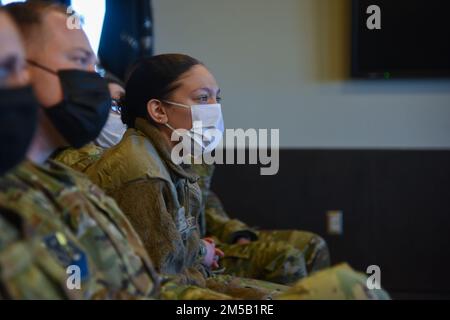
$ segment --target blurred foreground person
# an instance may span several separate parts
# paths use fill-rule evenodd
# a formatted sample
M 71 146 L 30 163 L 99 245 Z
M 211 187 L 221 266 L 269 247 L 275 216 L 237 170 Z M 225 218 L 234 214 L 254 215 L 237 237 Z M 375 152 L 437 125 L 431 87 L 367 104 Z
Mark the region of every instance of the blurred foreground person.
M 0 11 L 0 110 L 1 114 L 0 121 L 0 147 L 1 151 L 0 166 L 0 176 L 11 169 L 24 159 L 28 148 L 34 135 L 37 121 L 37 104 L 30 86 L 25 64 L 24 51 L 18 34 L 14 25 L 5 12 Z
M 19 27 L 25 42 L 30 79 L 40 105 L 39 109 L 38 128 L 28 153 L 28 159 L 0 179 L 0 207 L 7 217 L 21 217 L 17 219 L 10 218 L 10 224 L 16 225 L 18 233 L 36 240 L 35 245 L 43 253 L 38 255 L 32 254 L 13 242 L 2 253 L 4 266 L 1 270 L 3 286 L 9 293 L 7 298 L 85 298 L 127 298 L 150 297 L 156 295 L 159 280 L 138 237 L 113 200 L 107 197 L 85 177 L 68 168 L 47 159 L 57 148 L 68 145 L 79 147 L 95 138 L 106 122 L 110 105 L 110 97 L 106 83 L 94 72 L 95 56 L 83 31 L 66 29 L 66 8 L 42 2 L 11 4 L 6 8 Z M 38 260 L 37 268 L 51 277 L 53 281 L 44 282 L 27 268 L 29 262 L 34 259 Z M 71 287 L 66 272 L 73 269 L 78 278 Z

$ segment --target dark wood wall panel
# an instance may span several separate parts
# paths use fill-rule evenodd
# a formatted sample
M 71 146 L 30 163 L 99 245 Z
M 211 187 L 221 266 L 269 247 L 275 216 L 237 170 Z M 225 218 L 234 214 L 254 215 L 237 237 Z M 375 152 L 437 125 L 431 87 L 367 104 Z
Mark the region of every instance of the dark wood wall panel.
M 382 284 L 391 291 L 405 297 L 422 297 L 450 295 L 450 278 L 445 275 L 450 262 L 450 151 L 345 150 L 280 150 L 280 172 L 274 176 L 261 176 L 257 165 L 223 165 L 217 167 L 213 188 L 221 197 L 230 215 L 238 217 L 252 225 L 272 229 L 301 229 L 314 231 L 322 235 L 328 242 L 334 263 L 346 261 L 359 270 L 365 270 L 369 264 L 378 264 L 382 270 Z M 342 210 L 344 214 L 344 232 L 342 236 L 331 236 L 326 234 L 326 214 L 327 210 Z

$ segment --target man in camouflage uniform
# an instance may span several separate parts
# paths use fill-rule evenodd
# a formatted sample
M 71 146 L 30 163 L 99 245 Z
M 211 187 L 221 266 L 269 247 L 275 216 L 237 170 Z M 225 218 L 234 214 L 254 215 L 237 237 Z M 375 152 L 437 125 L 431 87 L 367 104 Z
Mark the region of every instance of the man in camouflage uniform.
M 229 274 L 266 280 L 286 284 L 291 283 L 316 271 L 329 267 L 330 261 L 328 249 L 324 240 L 317 235 L 309 232 L 293 230 L 259 231 L 255 230 L 239 220 L 230 218 L 225 211 L 217 195 L 210 189 L 214 166 L 205 164 L 199 165 L 193 165 L 194 170 L 200 178 L 199 182 L 202 192 L 205 205 L 204 216 L 202 222 L 204 235 L 213 236 L 220 244 L 220 248 L 225 252 L 225 257 L 221 260 L 221 264 Z

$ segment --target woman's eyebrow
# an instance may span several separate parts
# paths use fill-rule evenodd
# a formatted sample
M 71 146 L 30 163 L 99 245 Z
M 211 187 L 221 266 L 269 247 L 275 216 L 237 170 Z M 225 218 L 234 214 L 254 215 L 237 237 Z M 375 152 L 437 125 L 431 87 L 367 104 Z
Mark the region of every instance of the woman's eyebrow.
M 206 91 L 211 95 L 217 95 L 221 93 L 221 89 L 219 88 L 216 90 L 213 89 L 208 87 L 202 87 L 204 88 L 200 88 L 193 91 L 194 92 L 199 91 L 201 90 Z

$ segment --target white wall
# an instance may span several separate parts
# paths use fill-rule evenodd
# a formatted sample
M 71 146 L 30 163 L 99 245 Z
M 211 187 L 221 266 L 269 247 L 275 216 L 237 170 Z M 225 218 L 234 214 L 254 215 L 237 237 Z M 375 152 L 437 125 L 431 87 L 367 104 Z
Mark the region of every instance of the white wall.
M 156 53 L 178 52 L 186 53 L 200 59 L 213 71 L 223 90 L 225 120 L 227 128 L 279 128 L 282 147 L 316 148 L 450 148 L 450 81 L 352 81 L 348 79 L 350 44 L 350 8 L 347 0 L 153 0 L 155 19 Z

